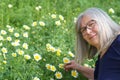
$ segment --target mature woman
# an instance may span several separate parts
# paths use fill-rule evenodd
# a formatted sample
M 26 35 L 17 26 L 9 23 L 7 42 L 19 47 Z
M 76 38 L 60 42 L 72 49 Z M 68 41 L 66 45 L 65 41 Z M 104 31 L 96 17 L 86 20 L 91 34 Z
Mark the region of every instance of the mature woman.
M 65 70 L 67 71 L 71 69 L 75 69 L 82 73 L 83 75 L 89 79 L 94 80 L 120 80 L 120 26 L 109 17 L 107 13 L 102 10 L 98 8 L 90 8 L 88 9 L 79 15 L 78 19 L 76 23 L 76 56 L 75 60 L 73 60 L 69 63 L 64 65 Z M 93 57 L 96 54 L 98 54 L 98 59 L 96 62 L 95 69 L 90 68 L 80 65 L 84 59 L 89 57 Z

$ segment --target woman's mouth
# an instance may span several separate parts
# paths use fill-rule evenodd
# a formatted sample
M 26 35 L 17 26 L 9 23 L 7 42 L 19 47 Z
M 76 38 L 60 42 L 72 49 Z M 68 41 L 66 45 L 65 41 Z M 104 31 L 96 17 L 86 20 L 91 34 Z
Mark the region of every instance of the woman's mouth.
M 88 38 L 90 39 L 90 40 L 94 38 L 95 36 L 96 38 L 96 34 Z

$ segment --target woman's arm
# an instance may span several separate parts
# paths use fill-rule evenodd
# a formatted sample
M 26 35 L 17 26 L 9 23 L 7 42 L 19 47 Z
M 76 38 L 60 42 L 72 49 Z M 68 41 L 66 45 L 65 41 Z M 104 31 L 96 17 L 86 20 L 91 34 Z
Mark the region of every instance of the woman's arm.
M 77 70 L 80 72 L 86 77 L 91 80 L 94 80 L 94 69 L 92 68 L 87 67 L 83 66 L 80 65 Z
M 64 65 L 65 70 L 67 71 L 71 69 L 74 69 L 81 73 L 87 78 L 91 80 L 94 80 L 94 69 L 92 68 L 87 67 L 80 65 L 79 65 L 73 60 L 69 63 Z

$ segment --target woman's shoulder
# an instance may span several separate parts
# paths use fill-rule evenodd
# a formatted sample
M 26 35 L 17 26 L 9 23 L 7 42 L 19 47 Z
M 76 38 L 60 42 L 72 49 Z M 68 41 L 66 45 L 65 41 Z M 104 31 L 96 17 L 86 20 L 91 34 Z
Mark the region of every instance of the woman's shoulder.
M 117 33 L 113 41 L 110 46 L 110 48 L 118 49 L 120 52 L 120 32 L 118 33 Z
M 116 39 L 119 41 L 120 41 L 120 32 L 119 32 Z
M 116 35 L 116 39 L 114 39 L 120 41 L 120 33 L 119 31 Z
M 113 46 L 116 48 L 119 48 L 120 50 L 120 32 L 119 32 L 113 42 L 112 45 Z

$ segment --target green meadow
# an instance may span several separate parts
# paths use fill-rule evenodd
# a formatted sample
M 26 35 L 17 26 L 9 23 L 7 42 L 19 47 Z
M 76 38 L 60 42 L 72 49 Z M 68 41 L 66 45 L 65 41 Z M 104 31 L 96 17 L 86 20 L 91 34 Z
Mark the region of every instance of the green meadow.
M 119 7 L 120 1 L 118 0 L 0 0 L 0 80 L 87 80 L 83 75 L 75 70 L 73 70 L 66 72 L 63 67 L 64 64 L 67 63 L 75 57 L 75 23 L 78 16 L 81 12 L 88 8 L 93 7 L 97 7 L 102 9 L 108 13 L 112 18 L 114 20 L 118 23 L 120 24 L 120 5 Z M 94 59 L 86 59 L 83 65 L 86 66 L 90 67 L 94 67 L 95 61 Z

